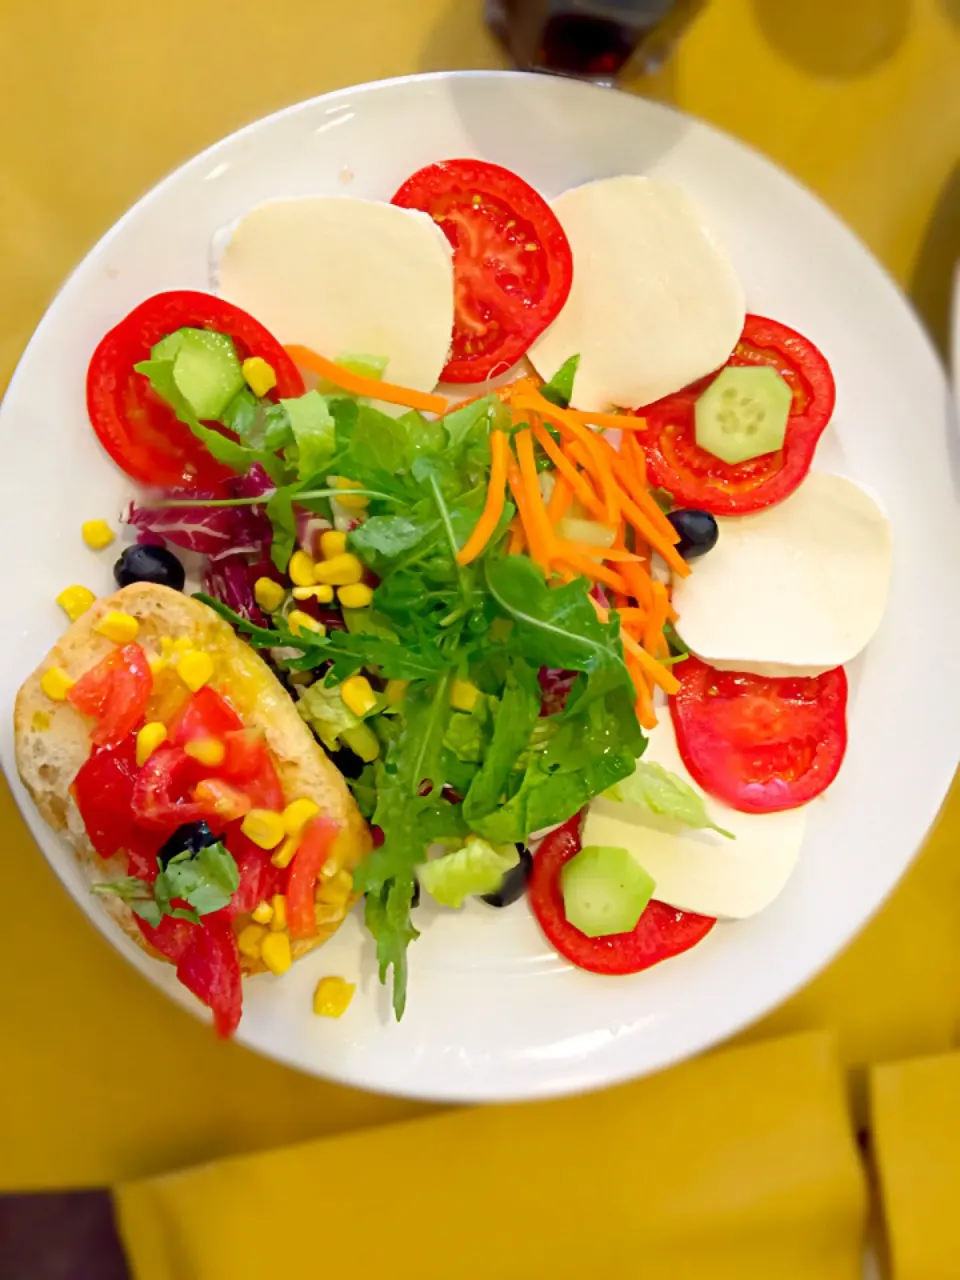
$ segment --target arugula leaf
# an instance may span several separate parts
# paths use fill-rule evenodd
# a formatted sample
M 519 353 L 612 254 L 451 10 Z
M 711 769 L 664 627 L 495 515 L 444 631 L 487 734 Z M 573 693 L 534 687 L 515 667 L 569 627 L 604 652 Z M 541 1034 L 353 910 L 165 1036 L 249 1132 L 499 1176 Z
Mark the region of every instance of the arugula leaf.
M 479 771 L 463 801 L 464 818 L 470 827 L 477 828 L 479 820 L 500 807 L 515 758 L 526 748 L 540 711 L 541 695 L 536 672 L 521 659 L 515 659 L 507 674 L 505 686 L 495 718 L 492 738 Z
M 653 761 L 639 761 L 635 773 L 618 783 L 609 798 L 641 806 L 659 816 L 670 818 L 693 829 L 710 829 L 729 839 L 736 839 L 733 834 L 714 823 L 710 816 L 703 798 L 679 776 Z
M 380 515 L 371 517 L 362 523 L 348 535 L 349 548 L 361 557 L 374 570 L 385 561 L 390 561 L 421 543 L 440 527 L 438 521 L 426 522 L 404 515 Z
M 459 909 L 467 896 L 492 893 L 498 890 L 505 874 L 518 864 L 520 856 L 515 843 L 497 849 L 480 838 L 473 837 L 461 848 L 425 862 L 418 870 L 417 877 L 423 889 L 442 905 Z
M 443 742 L 444 748 L 462 762 L 479 764 L 484 760 L 491 737 L 494 719 L 499 703 L 496 698 L 481 694 L 470 712 L 453 711 L 445 731 Z M 445 778 L 449 782 L 453 781 L 449 778 Z
M 407 986 L 407 965 L 406 948 L 420 936 L 410 918 L 410 913 L 414 888 L 413 876 L 409 875 L 400 880 L 392 880 L 376 892 L 368 892 L 365 901 L 365 923 L 376 942 L 380 981 L 385 984 L 389 970 L 393 970 L 393 1009 L 398 1022 L 405 1011 Z
M 577 354 L 569 358 L 545 385 L 539 388 L 540 394 L 549 401 L 561 408 L 567 408 L 571 400 L 575 376 L 578 369 L 581 357 Z
M 92 894 L 103 896 L 116 896 L 129 905 L 135 914 L 152 927 L 158 927 L 163 913 L 155 900 L 152 885 L 136 877 L 128 876 L 111 881 L 94 884 L 91 889 Z
M 602 695 L 617 687 L 629 687 L 630 679 L 620 648 L 616 643 L 618 619 L 615 612 L 611 613 L 611 626 L 606 628 L 600 623 L 589 599 L 587 583 L 582 577 L 560 587 L 548 588 L 541 569 L 524 556 L 511 556 L 484 562 L 488 589 L 503 613 L 515 623 L 510 643 L 533 665 L 587 672 L 592 679 L 575 684 L 567 703 L 567 712 L 572 713 L 585 701 Z
M 376 805 L 377 796 L 376 775 L 376 767 L 372 764 L 366 764 L 358 777 L 353 779 L 347 778 L 347 784 L 353 795 L 362 816 L 368 820 L 372 818 Z
M 477 470 L 484 470 L 490 466 L 489 432 L 496 428 L 510 430 L 513 425 L 509 412 L 497 396 L 489 395 L 452 411 L 443 417 L 442 424 L 448 443 L 447 456 L 449 460 Z
M 297 473 L 300 480 L 308 479 L 328 466 L 336 451 L 335 425 L 326 400 L 315 389 L 300 397 L 279 401 L 288 416 L 293 437 L 298 449 Z

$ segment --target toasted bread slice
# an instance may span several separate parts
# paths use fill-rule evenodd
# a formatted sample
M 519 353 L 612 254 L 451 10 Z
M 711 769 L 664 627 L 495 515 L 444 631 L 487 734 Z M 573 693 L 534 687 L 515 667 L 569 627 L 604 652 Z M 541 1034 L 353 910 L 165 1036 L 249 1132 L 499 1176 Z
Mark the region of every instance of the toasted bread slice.
M 162 586 L 139 582 L 98 601 L 68 630 L 18 692 L 14 715 L 17 769 L 45 821 L 69 841 L 92 884 L 127 874 L 123 856 L 105 860 L 95 853 L 69 788 L 90 753 L 89 722 L 67 702 L 54 702 L 43 693 L 39 680 L 46 669 L 56 665 L 75 680 L 102 659 L 115 645 L 94 630 L 96 623 L 110 610 L 121 610 L 139 619 L 138 640 L 150 658 L 161 656 L 161 637 L 184 638 L 213 656 L 216 670 L 210 684 L 225 694 L 249 727 L 262 730 L 287 801 L 308 797 L 343 827 L 336 851 L 343 866 L 351 869 L 370 847 L 369 832 L 342 777 L 296 711 L 293 701 L 262 659 L 235 635 L 231 627 L 203 603 Z M 132 939 L 152 954 L 129 908 L 117 898 L 104 896 L 97 899 Z M 156 676 L 154 700 L 183 700 L 186 689 L 170 668 Z M 294 959 L 313 949 L 334 933 L 340 922 L 321 927 L 317 938 L 292 942 Z M 262 972 L 262 963 L 242 957 L 245 973 Z M 150 715 L 165 719 L 164 710 L 151 708 Z

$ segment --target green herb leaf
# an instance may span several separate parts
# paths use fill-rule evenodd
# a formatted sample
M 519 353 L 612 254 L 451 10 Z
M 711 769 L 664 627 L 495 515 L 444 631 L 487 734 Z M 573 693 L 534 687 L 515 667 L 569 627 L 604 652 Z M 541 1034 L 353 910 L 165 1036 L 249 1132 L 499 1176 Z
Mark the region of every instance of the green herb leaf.
M 239 871 L 233 857 L 220 841 L 192 853 L 188 849 L 171 859 L 160 871 L 152 884 L 135 877 L 127 877 L 94 886 L 93 893 L 116 895 L 129 904 L 134 912 L 152 926 L 157 927 L 165 914 L 199 923 L 201 916 L 220 910 L 228 905 L 239 884 Z M 190 909 L 172 906 L 175 899 L 187 902 Z
M 572 397 L 574 381 L 581 357 L 577 354 L 569 358 L 545 385 L 539 389 L 541 395 L 552 403 L 562 408 L 567 408 Z
M 464 818 L 470 827 L 479 830 L 478 823 L 482 818 L 500 807 L 504 800 L 506 788 L 515 759 L 527 748 L 533 727 L 539 717 L 541 694 L 536 672 L 521 659 L 515 659 L 507 675 L 505 686 L 495 717 L 492 739 L 479 771 L 463 801 Z
M 293 509 L 293 501 L 296 491 L 296 486 L 285 486 L 277 489 L 265 504 L 265 512 L 271 524 L 273 535 L 271 546 L 271 561 L 281 573 L 285 573 L 296 543 L 296 519 Z
M 388 971 L 392 970 L 393 994 L 393 1006 L 397 1022 L 401 1019 L 405 1010 L 407 989 L 407 946 L 419 936 L 410 918 L 410 914 L 414 885 L 413 875 L 409 875 L 398 881 L 391 881 L 376 892 L 368 892 L 365 901 L 365 923 L 376 942 L 380 982 L 386 983 Z
M 293 436 L 298 449 L 297 474 L 301 480 L 307 480 L 328 466 L 336 452 L 335 425 L 326 400 L 315 389 L 300 397 L 279 401 L 288 416 Z

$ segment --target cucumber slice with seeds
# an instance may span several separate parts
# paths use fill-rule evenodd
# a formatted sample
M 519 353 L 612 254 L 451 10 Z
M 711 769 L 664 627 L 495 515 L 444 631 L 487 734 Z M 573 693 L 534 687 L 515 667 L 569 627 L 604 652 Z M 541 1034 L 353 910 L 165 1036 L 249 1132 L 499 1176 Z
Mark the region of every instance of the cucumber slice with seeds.
M 582 849 L 562 867 L 560 879 L 565 915 L 570 924 L 589 937 L 600 937 L 632 931 L 655 891 L 655 882 L 624 847 L 589 846 Z
M 695 403 L 695 430 L 697 445 L 728 464 L 737 464 L 782 448 L 792 401 L 792 392 L 788 384 L 776 370 L 767 366 L 725 367 Z

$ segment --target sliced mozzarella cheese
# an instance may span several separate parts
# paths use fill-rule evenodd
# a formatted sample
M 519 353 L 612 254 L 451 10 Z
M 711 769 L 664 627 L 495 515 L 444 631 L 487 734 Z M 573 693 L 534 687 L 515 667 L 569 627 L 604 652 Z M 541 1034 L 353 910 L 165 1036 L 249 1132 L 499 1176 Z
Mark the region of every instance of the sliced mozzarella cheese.
M 764 675 L 814 675 L 851 661 L 868 643 L 880 623 L 888 593 L 892 558 L 891 534 L 887 518 L 870 493 L 842 476 L 811 473 L 794 494 L 778 505 L 752 515 L 719 519 L 719 540 L 712 551 L 697 561 L 689 578 L 675 581 L 673 601 L 679 615 L 678 629 L 689 649 L 712 666 Z
M 637 176 L 623 176 L 592 182 L 564 193 L 551 204 L 569 239 L 574 261 L 573 287 L 556 321 L 532 347 L 529 356 L 540 375 L 549 379 L 572 354 L 581 355 L 571 400 L 575 408 L 601 410 L 615 406 L 637 408 L 675 391 L 724 364 L 741 334 L 745 313 L 744 293 L 728 257 L 684 192 L 657 181 Z
M 273 201 L 257 206 L 213 242 L 213 277 L 221 295 L 251 313 L 283 343 L 303 344 L 332 359 L 345 355 L 377 356 L 387 359 L 385 378 L 398 385 L 432 391 L 446 362 L 452 335 L 454 298 L 452 250 L 446 238 L 428 215 L 383 203 L 340 196 L 317 196 Z
M 761 912 L 783 889 L 798 859 L 807 820 L 804 808 L 763 815 L 741 813 L 708 796 L 706 800 L 712 820 L 736 837 L 733 841 L 709 830 L 695 831 L 650 813 L 645 807 L 600 798 L 591 805 L 584 827 L 583 844 L 626 847 L 656 882 L 654 897 L 670 906 L 711 916 L 741 918 Z M 668 712 L 662 712 L 659 725 L 650 734 L 644 758 L 671 770 L 702 795 L 682 763 Z

